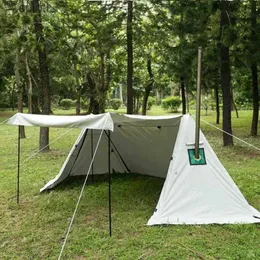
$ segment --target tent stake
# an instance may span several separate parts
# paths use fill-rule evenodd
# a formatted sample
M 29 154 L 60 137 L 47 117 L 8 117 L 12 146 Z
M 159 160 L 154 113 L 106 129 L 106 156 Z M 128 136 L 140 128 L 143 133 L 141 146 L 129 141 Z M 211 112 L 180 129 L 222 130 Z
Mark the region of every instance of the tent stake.
M 18 154 L 18 158 L 17 173 L 17 204 L 19 204 L 20 188 L 20 158 L 21 142 L 21 127 L 19 124 L 18 129 L 18 152 L 17 150 Z
M 93 129 L 91 129 L 91 157 L 93 160 Z M 91 168 L 91 172 L 92 182 L 94 182 L 94 165 L 93 167 L 94 163 L 93 161 Z
M 196 120 L 195 139 L 195 158 L 198 159 L 199 159 L 199 144 L 200 126 L 200 115 L 201 97 L 201 73 L 202 55 L 202 49 L 201 45 L 198 49 L 198 62 L 197 81 L 197 91 L 196 110 Z
M 111 166 L 110 145 L 110 131 L 108 131 L 108 188 L 109 204 L 109 234 L 111 238 L 112 235 L 112 225 L 111 208 Z

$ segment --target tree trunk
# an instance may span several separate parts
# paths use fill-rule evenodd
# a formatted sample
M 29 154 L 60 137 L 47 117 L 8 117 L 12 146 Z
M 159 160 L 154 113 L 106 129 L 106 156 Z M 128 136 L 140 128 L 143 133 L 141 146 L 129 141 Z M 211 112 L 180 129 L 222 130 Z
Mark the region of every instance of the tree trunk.
M 12 97 L 11 103 L 12 101 L 12 111 L 16 110 L 15 109 L 15 82 L 12 87 L 12 96 L 11 99 Z
M 47 53 L 45 40 L 43 32 L 43 27 L 41 19 L 41 12 L 40 7 L 39 0 L 31 0 L 32 11 L 34 15 L 34 29 L 37 41 L 39 45 L 38 48 L 38 54 L 40 74 L 41 81 L 40 82 L 41 89 L 43 93 L 42 94 L 43 99 L 42 104 L 42 114 L 49 115 L 51 111 L 50 98 L 50 89 L 49 72 L 47 58 Z M 41 127 L 40 130 L 40 134 L 39 149 L 43 152 L 49 151 L 49 128 Z
M 216 124 L 219 124 L 220 122 L 220 114 L 219 99 L 219 88 L 217 84 L 216 83 L 215 89 L 215 93 L 216 109 Z
M 99 113 L 104 113 L 105 111 L 105 99 L 107 88 L 106 90 L 105 79 L 105 54 L 102 50 L 100 53 L 100 78 L 101 80 L 100 85 L 100 89 L 99 94 L 100 92 L 99 103 Z
M 231 110 L 235 110 L 236 114 L 236 117 L 239 118 L 238 110 L 235 103 L 233 92 L 233 90 L 231 90 L 231 104 L 232 106 Z
M 182 75 L 180 78 L 181 91 L 182 105 L 182 114 L 186 114 L 186 102 L 185 89 L 185 85 L 184 78 Z
M 15 69 L 15 79 L 17 87 L 18 105 L 18 111 L 19 113 L 23 113 L 23 87 L 20 80 L 20 51 L 18 47 L 16 52 Z M 21 126 L 20 129 L 20 138 L 26 138 L 25 133 L 25 131 L 24 126 Z
M 133 49 L 132 30 L 133 10 L 133 3 L 132 1 L 128 1 L 128 6 L 127 25 L 127 114 L 133 114 L 133 67 Z
M 26 79 L 28 91 L 27 90 L 28 98 L 28 113 L 31 114 L 32 114 L 33 109 L 32 108 L 32 83 L 30 70 L 28 62 L 28 56 L 26 51 L 25 50 L 24 57 L 25 68 L 26 74 L 25 72 L 26 76 Z
M 258 127 L 259 107 L 259 100 L 258 79 L 258 71 L 256 59 L 254 57 L 254 53 L 257 47 L 257 33 L 256 35 L 257 29 L 257 16 L 256 1 L 252 0 L 251 1 L 251 40 L 253 48 L 251 51 L 252 59 L 251 67 L 252 83 L 252 89 L 253 109 L 253 114 L 251 128 L 251 135 L 256 136 L 257 134 Z
M 80 115 L 81 109 L 80 99 L 81 97 L 81 88 L 80 84 L 79 75 L 77 68 L 77 64 L 75 62 L 74 64 L 75 77 L 76 81 L 76 115 Z
M 186 84 L 186 108 L 188 114 L 189 112 L 189 82 L 187 79 Z
M 230 88 L 231 82 L 230 57 L 229 56 L 229 48 L 228 44 L 224 43 L 222 38 L 220 44 L 220 49 L 221 71 L 221 83 L 223 98 L 223 132 L 223 142 L 224 146 L 228 146 L 233 145 L 232 129 L 231 120 L 231 86 Z M 228 29 L 225 28 L 230 26 L 230 19 L 229 6 L 229 2 L 225 1 L 221 1 L 221 31 L 223 32 Z M 226 134 L 225 132 L 229 133 L 230 134 Z
M 147 61 L 147 68 L 150 80 L 147 84 L 145 88 L 144 97 L 143 95 L 142 111 L 142 115 L 146 115 L 147 108 L 147 104 L 150 92 L 151 92 L 154 82 L 151 63 L 151 57 L 149 57 Z

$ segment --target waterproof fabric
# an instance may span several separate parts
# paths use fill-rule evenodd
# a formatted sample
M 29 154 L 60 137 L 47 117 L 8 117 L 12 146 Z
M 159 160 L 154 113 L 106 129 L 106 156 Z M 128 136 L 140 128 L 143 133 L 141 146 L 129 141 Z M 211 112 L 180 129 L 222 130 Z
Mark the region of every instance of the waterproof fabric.
M 92 115 L 94 114 L 83 116 L 63 116 L 45 115 L 25 114 L 21 113 L 17 113 L 12 117 L 8 120 L 8 124 L 12 125 L 35 126 L 46 127 L 69 128 L 80 128 L 97 129 L 101 129 L 113 131 L 113 127 L 114 125 L 111 117 L 109 113 L 102 114 L 98 115 Z
M 200 132 L 200 148 L 204 149 L 206 164 L 202 165 L 191 165 L 189 160 L 188 149 L 194 148 L 195 124 L 193 118 L 189 115 L 169 117 L 151 117 L 111 114 L 107 113 L 102 115 L 93 115 L 82 117 L 78 122 L 75 117 L 54 117 L 58 120 L 49 119 L 50 116 L 39 116 L 26 116 L 19 114 L 10 119 L 9 123 L 17 125 L 30 125 L 64 127 L 84 127 L 57 176 L 43 187 L 41 191 L 53 188 L 69 176 L 86 175 L 90 164 L 92 151 L 96 146 L 101 133 L 102 133 L 101 141 L 93 165 L 95 174 L 108 173 L 108 132 L 103 130 L 114 130 L 111 134 L 111 168 L 117 172 L 131 172 L 166 178 L 154 213 L 148 221 L 148 225 L 173 224 L 202 224 L 251 223 L 260 222 L 260 214 L 257 210 L 250 206 L 217 157 L 202 132 Z
M 131 116 L 111 114 L 112 119 L 114 123 L 114 132 L 111 133 L 111 168 L 116 172 L 132 172 L 147 175 L 165 178 L 170 162 L 174 144 L 176 139 L 181 119 L 181 115 L 175 116 L 157 117 Z M 91 161 L 91 135 L 93 135 L 93 147 L 95 150 L 101 131 L 95 130 L 91 131 L 84 129 L 75 143 L 71 151 L 57 176 L 43 187 L 40 191 L 53 188 L 69 176 L 86 175 Z M 107 164 L 108 160 L 108 143 L 107 132 L 104 132 L 96 154 L 94 162 L 94 174 L 103 174 L 108 172 Z
M 170 164 L 165 182 L 157 206 L 153 215 L 148 222 L 148 225 L 169 224 L 208 224 L 215 223 L 219 224 L 234 223 L 249 223 L 260 222 L 260 213 L 255 209 L 250 206 L 221 163 L 212 149 L 202 132 L 200 132 L 200 139 L 201 143 L 200 147 L 204 149 L 206 160 L 206 165 L 190 165 L 189 158 L 187 150 L 194 146 L 195 127 L 195 123 L 192 117 L 188 116 L 183 116 L 173 154 L 173 158 Z

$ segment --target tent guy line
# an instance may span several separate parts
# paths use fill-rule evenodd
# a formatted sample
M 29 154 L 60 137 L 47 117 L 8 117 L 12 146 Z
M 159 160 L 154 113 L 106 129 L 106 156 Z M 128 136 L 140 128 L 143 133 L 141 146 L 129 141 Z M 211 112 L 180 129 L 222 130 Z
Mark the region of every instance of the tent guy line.
M 76 206 L 72 216 L 71 219 L 66 235 L 60 252 L 58 259 L 59 260 L 61 259 L 68 237 L 74 221 L 74 219 L 76 215 L 78 208 L 80 202 L 83 195 L 84 190 L 87 182 L 88 177 L 94 161 L 99 145 L 104 131 L 104 129 L 102 129 L 94 152 L 87 172 L 86 177 L 83 184 L 80 194 L 78 198 Z
M 9 118 L 5 120 L 1 122 L 0 121 L 0 125 L 5 124 L 9 119 Z
M 202 119 L 200 120 L 207 124 L 220 131 L 233 137 L 243 143 L 259 151 L 260 151 L 260 148 L 257 147 L 239 138 L 234 135 L 229 133 L 229 132 L 224 131 L 223 129 L 219 128 L 212 124 Z
M 47 145 L 40 149 L 39 150 L 28 157 L 21 163 L 20 170 L 24 165 L 24 164 L 39 153 L 43 150 L 48 146 L 54 143 L 60 139 L 64 136 L 66 135 L 74 129 L 72 128 L 70 129 L 64 133 L 62 134 L 52 141 Z

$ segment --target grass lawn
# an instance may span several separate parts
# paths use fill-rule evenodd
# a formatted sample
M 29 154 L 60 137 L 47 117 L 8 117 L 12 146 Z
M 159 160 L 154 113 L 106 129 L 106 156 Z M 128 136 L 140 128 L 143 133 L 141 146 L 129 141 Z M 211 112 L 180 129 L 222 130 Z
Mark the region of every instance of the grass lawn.
M 161 179 L 144 176 L 123 174 L 112 176 L 112 208 L 113 236 L 109 238 L 108 231 L 107 182 L 100 178 L 86 186 L 73 226 L 64 251 L 63 259 L 237 259 L 260 259 L 260 225 L 255 224 L 241 225 L 156 226 L 147 228 L 146 224 L 158 200 L 163 183 Z M 50 153 L 39 154 L 23 164 L 21 171 L 21 192 L 20 205 L 16 204 L 17 131 L 17 126 L 0 125 L 0 238 L 0 259 L 57 259 L 83 182 L 80 178 L 68 183 L 64 183 L 52 191 L 40 194 L 39 190 L 45 183 L 56 175 L 80 131 L 76 129 L 50 129 L 51 141 L 60 136 L 60 140 L 52 144 Z M 226 148 L 222 147 L 222 133 L 208 125 L 202 122 L 201 127 L 213 148 L 235 182 L 251 205 L 260 210 L 260 152 L 245 145 L 235 140 L 235 146 Z M 233 129 L 235 135 L 260 148 L 260 137 L 253 138 L 249 136 L 252 111 L 240 111 L 240 118 L 233 117 Z M 29 156 L 37 151 L 38 146 L 39 128 L 27 127 L 26 132 L 27 138 L 22 141 L 22 162 Z M 209 112 L 206 117 L 202 111 L 202 119 L 214 124 L 215 118 L 214 112 Z M 0 115 L 0 123 L 11 116 L 13 112 L 4 110 Z M 147 114 L 158 115 L 166 112 L 156 106 Z M 56 114 L 73 114 L 73 110 L 65 111 L 55 110 Z M 65 137 L 61 136 L 68 131 L 70 132 Z M 119 112 L 125 112 L 122 108 Z

